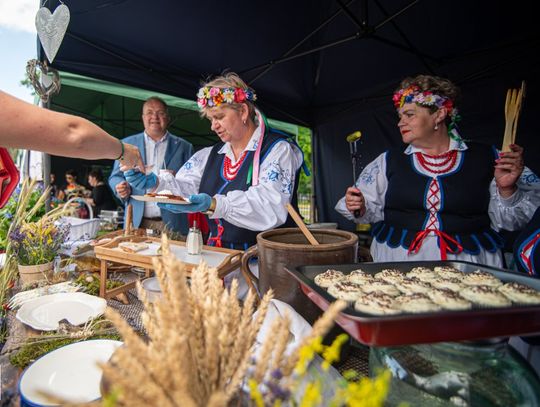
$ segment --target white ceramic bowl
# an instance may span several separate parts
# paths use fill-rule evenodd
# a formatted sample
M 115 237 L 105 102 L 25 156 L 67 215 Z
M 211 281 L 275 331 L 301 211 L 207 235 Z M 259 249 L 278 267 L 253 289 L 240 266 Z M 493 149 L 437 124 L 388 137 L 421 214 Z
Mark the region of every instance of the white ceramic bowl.
M 91 340 L 74 343 L 57 349 L 41 357 L 28 367 L 22 375 L 19 384 L 21 406 L 58 406 L 58 403 L 50 401 L 40 393 L 44 392 L 52 396 L 71 403 L 86 403 L 100 398 L 100 384 L 102 376 L 102 370 L 97 366 L 98 362 L 103 363 L 107 362 L 115 350 L 123 344 L 119 341 L 101 339 L 97 340 Z

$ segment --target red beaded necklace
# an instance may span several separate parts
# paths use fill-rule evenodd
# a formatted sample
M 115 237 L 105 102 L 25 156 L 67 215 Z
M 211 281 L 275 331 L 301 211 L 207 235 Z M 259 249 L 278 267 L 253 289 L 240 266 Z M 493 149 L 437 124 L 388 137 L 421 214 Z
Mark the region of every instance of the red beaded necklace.
M 238 160 L 235 164 L 232 164 L 230 159 L 229 157 L 225 155 L 223 167 L 223 176 L 229 181 L 230 181 L 234 180 L 248 152 L 247 149 Z
M 441 174 L 445 173 L 449 171 L 455 166 L 457 159 L 457 150 L 453 150 L 436 156 L 424 154 L 420 152 L 415 153 L 418 162 L 425 170 L 435 174 Z M 434 162 L 428 161 L 427 158 L 440 160 L 441 161 Z

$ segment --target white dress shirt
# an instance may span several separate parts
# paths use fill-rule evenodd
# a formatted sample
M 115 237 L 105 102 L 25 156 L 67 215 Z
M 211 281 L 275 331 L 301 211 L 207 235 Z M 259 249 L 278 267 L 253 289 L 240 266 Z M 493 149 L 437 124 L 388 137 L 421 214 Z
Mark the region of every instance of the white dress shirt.
M 168 131 L 160 140 L 154 141 L 145 131 L 144 136 L 146 161 L 145 165 L 149 168 L 151 166 L 151 172 L 157 175 L 159 174 L 159 170 L 164 168 L 165 155 L 168 144 Z M 162 216 L 160 210 L 156 203 L 152 202 L 145 202 L 143 216 L 151 218 Z M 154 189 L 150 189 L 146 192 L 150 192 Z

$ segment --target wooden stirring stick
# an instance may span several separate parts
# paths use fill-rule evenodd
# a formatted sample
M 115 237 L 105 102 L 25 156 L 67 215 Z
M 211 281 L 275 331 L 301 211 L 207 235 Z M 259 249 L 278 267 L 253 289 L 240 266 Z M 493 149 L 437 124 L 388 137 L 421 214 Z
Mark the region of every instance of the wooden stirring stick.
M 289 215 L 290 214 L 292 218 L 300 229 L 304 235 L 312 245 L 320 245 L 320 244 L 316 239 L 311 232 L 306 226 L 300 216 L 290 203 L 286 204 Z

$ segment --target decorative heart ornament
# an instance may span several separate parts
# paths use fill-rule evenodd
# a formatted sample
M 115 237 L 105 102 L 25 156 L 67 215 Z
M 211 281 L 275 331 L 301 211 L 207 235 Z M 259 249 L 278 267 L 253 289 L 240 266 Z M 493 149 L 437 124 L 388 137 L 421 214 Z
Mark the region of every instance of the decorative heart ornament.
M 48 65 L 37 60 L 35 59 L 28 61 L 26 68 L 29 80 L 30 80 L 36 92 L 40 97 L 43 103 L 47 103 L 51 95 L 59 93 L 61 87 L 59 74 L 57 70 L 48 66 Z M 41 70 L 41 76 L 36 72 L 37 68 Z
M 64 4 L 59 5 L 52 15 L 46 6 L 39 9 L 36 15 L 35 23 L 38 35 L 44 51 L 50 63 L 52 63 L 59 49 L 68 26 L 70 19 L 70 15 L 69 8 Z

